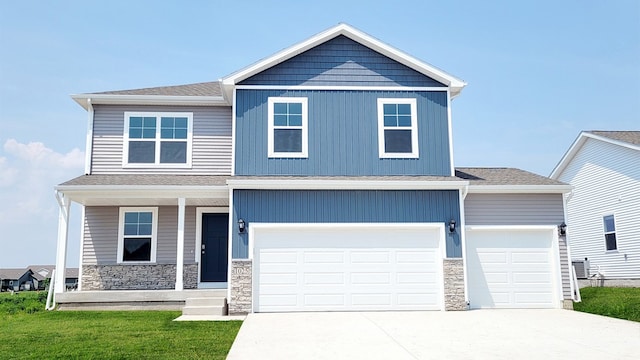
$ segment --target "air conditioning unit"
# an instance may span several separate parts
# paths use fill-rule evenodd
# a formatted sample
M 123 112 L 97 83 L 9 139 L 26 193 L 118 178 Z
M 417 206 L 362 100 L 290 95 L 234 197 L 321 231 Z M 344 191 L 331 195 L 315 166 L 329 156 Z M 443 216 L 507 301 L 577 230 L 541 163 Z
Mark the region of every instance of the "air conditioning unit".
M 576 276 L 579 279 L 588 279 L 589 277 L 589 262 L 586 258 L 583 260 L 572 260 L 572 266 L 574 267 Z

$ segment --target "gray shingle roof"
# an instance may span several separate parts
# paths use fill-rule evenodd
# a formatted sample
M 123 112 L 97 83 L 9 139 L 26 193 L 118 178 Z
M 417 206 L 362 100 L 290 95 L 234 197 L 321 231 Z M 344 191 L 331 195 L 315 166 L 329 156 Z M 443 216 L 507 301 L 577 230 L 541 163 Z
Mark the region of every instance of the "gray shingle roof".
M 0 269 L 0 279 L 15 280 L 16 280 L 23 276 L 30 269 L 21 268 L 23 269 Z
M 196 186 L 219 185 L 226 185 L 226 181 L 230 176 L 189 175 L 169 175 L 147 174 L 123 174 L 121 175 L 83 175 L 70 180 L 59 185 L 62 186 L 113 185 L 117 186 L 138 185 L 155 186 Z
M 635 145 L 640 145 L 640 131 L 586 131 L 589 133 L 611 139 L 628 143 Z
M 222 96 L 222 92 L 220 82 L 216 81 L 214 82 L 207 82 L 182 85 L 157 87 L 136 89 L 115 91 L 110 91 L 94 93 L 92 94 L 117 95 L 147 95 L 170 96 Z
M 470 185 L 567 185 L 564 183 L 536 174 L 519 169 L 513 168 L 470 168 L 462 167 L 456 169 L 456 177 L 470 181 Z
M 236 176 L 230 177 L 230 179 L 237 180 L 333 180 L 348 181 L 352 180 L 369 181 L 460 181 L 460 178 L 449 176 L 405 176 L 401 175 L 399 176 Z

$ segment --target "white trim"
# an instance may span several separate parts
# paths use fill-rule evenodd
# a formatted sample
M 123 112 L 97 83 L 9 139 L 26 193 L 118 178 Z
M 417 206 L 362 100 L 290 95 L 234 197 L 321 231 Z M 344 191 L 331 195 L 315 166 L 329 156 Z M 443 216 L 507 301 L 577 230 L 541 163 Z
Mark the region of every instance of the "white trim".
M 448 91 L 449 87 L 419 87 L 397 86 L 360 86 L 350 85 L 346 86 L 332 85 L 236 85 L 233 89 L 266 90 L 307 90 L 346 91 L 418 91 L 441 92 Z
M 268 97 L 268 158 L 308 158 L 308 99 L 305 97 Z M 274 124 L 274 105 L 276 102 L 291 103 L 301 103 L 302 107 L 302 126 L 289 126 L 279 127 Z M 301 141 L 301 152 L 276 152 L 274 148 L 274 130 L 278 128 L 289 129 L 300 129 L 302 138 Z
M 517 231 L 540 230 L 557 230 L 557 225 L 466 225 L 466 230 L 479 231 L 484 231 L 507 230 Z
M 382 158 L 419 158 L 418 127 L 417 104 L 417 100 L 414 98 L 377 98 L 378 135 L 379 157 Z M 385 127 L 384 122 L 384 111 L 383 109 L 385 104 L 409 104 L 411 109 L 411 126 L 407 127 Z M 388 153 L 385 149 L 385 130 L 410 130 L 411 132 L 412 151 L 409 153 Z
M 201 266 L 202 244 L 202 220 L 203 214 L 214 213 L 229 213 L 229 207 L 224 206 L 222 207 L 196 207 L 196 221 L 195 244 L 195 248 L 194 261 L 198 264 L 197 287 L 200 288 L 211 288 L 201 282 Z M 230 272 L 228 272 L 229 277 Z M 228 283 L 224 283 L 225 285 Z
M 236 98 L 237 92 L 235 88 L 233 91 L 232 98 L 233 100 L 231 108 L 232 124 L 232 141 L 231 164 L 231 176 L 235 176 L 235 171 L 236 149 L 236 126 L 237 122 L 236 115 Z
M 321 190 L 454 190 L 463 188 L 468 185 L 468 181 L 437 181 L 415 180 L 341 180 L 303 179 L 270 179 L 261 178 L 257 179 L 230 179 L 226 181 L 231 189 L 250 189 L 291 190 L 296 189 Z
M 460 238 L 462 254 L 463 268 L 463 277 L 465 300 L 465 304 L 469 304 L 469 290 L 467 264 L 466 239 L 466 222 L 464 200 L 466 193 L 466 191 L 463 195 L 463 190 L 459 190 L 460 223 L 459 230 L 460 234 Z
M 91 98 L 88 98 L 87 101 L 88 119 L 87 124 L 87 129 L 85 149 L 85 174 L 87 175 L 91 173 L 92 164 L 92 160 L 93 138 L 94 111 L 91 101 Z
M 185 240 L 184 236 L 185 230 L 185 198 L 181 197 L 182 198 L 178 198 L 178 211 L 177 228 L 176 251 L 176 266 L 175 289 L 177 291 L 182 291 L 184 287 L 184 248 Z
M 228 284 L 232 284 L 230 279 L 232 272 L 233 250 L 233 221 L 235 212 L 234 205 L 233 193 L 233 189 L 228 189 L 229 209 L 229 222 L 228 229 L 229 227 L 228 240 L 228 278 L 227 280 Z M 231 300 L 231 286 L 227 286 L 227 299 Z
M 573 187 L 570 185 L 469 185 L 469 193 L 567 193 L 571 191 Z
M 557 230 L 557 226 L 554 226 L 552 230 L 552 250 L 555 255 L 554 260 L 553 266 L 556 274 L 555 279 L 555 283 L 557 298 L 558 303 L 555 306 L 562 309 L 564 299 L 562 279 L 562 271 L 560 254 L 559 247 L 559 235 Z M 571 266 L 570 262 L 568 266 Z
M 137 105 L 180 105 L 203 106 L 231 106 L 222 96 L 182 96 L 160 95 L 134 95 L 112 94 L 74 94 L 70 97 L 86 110 L 88 110 L 88 105 L 87 100 L 90 99 L 92 104 Z
M 571 248 L 570 243 L 570 234 L 571 230 L 570 223 L 568 220 L 568 216 L 567 209 L 568 202 L 573 195 L 573 192 L 569 193 L 563 194 L 563 215 L 565 224 L 568 228 L 565 235 L 565 239 L 567 256 L 567 260 L 569 269 L 570 283 L 571 299 L 575 301 L 576 299 L 576 290 L 574 285 L 574 281 L 575 276 L 574 267 L 572 264 Z M 579 294 L 579 290 L 578 288 L 577 294 Z
M 137 264 L 154 264 L 156 261 L 157 244 L 158 214 L 158 207 L 119 207 L 119 214 L 118 237 L 117 260 L 118 265 Z M 124 233 L 124 216 L 126 212 L 152 212 L 152 224 L 151 247 L 150 261 L 123 261 Z
M 453 143 L 452 127 L 451 98 L 451 92 L 447 89 L 447 114 L 448 130 L 448 134 L 450 165 L 451 170 L 450 175 L 455 176 L 454 156 Z
M 603 242 L 604 254 L 619 253 L 620 249 L 619 250 L 618 237 L 618 228 L 617 223 L 616 216 L 615 212 L 603 212 L 600 217 L 602 222 L 602 238 L 601 238 Z M 616 248 L 611 250 L 607 249 L 606 235 L 612 233 L 615 235 L 616 241 Z M 604 218 L 608 216 L 612 216 L 614 221 L 614 232 L 606 232 L 606 226 Z
M 68 239 L 69 218 L 70 212 L 70 199 L 62 193 L 56 191 L 55 194 L 59 208 L 57 245 L 56 250 L 56 268 L 58 271 L 58 276 L 53 281 L 54 291 L 55 294 L 66 292 L 65 276 L 66 278 L 66 263 Z
M 123 168 L 178 168 L 183 169 L 192 167 L 193 124 L 193 112 L 124 112 L 123 149 L 122 164 Z M 128 163 L 129 151 L 129 141 L 142 141 L 151 142 L 153 139 L 129 139 L 129 119 L 132 117 L 156 117 L 156 124 L 155 128 L 156 133 L 154 138 L 155 148 L 154 163 Z M 161 136 L 161 117 L 187 117 L 187 139 L 163 139 Z M 160 163 L 161 149 L 161 142 L 186 142 L 186 163 Z
M 82 279 L 83 257 L 84 253 L 85 231 L 85 227 L 86 209 L 84 205 L 80 205 L 81 207 L 81 219 L 82 225 L 81 223 L 80 246 L 79 262 L 78 273 L 78 284 L 77 291 L 82 291 Z

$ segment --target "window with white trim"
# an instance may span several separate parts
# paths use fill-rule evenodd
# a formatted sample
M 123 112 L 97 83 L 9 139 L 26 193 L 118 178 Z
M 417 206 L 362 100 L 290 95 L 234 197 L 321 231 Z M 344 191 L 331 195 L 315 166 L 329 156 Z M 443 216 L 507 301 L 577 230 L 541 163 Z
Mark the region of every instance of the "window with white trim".
M 123 166 L 128 167 L 191 167 L 192 132 L 193 114 L 186 112 L 182 113 L 164 112 L 153 113 L 147 112 L 125 112 Z
M 119 263 L 125 263 L 156 262 L 157 236 L 157 207 L 150 208 L 120 208 L 119 221 L 119 231 L 117 261 Z
M 308 111 L 307 98 L 287 97 L 270 97 L 268 100 L 268 157 L 273 158 L 308 158 Z
M 607 215 L 603 217 L 605 244 L 606 250 L 609 251 L 617 250 L 617 244 L 615 224 L 615 219 L 614 215 Z
M 417 123 L 417 101 L 413 98 L 379 98 L 377 102 L 378 122 L 379 158 L 419 158 Z

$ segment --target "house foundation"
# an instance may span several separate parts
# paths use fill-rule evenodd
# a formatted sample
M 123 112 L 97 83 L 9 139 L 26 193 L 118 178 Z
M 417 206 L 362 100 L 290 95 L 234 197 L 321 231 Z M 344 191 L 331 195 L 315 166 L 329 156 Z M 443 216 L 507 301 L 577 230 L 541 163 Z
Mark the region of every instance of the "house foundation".
M 229 314 L 246 314 L 252 312 L 252 260 L 232 260 L 230 280 L 230 290 L 229 309 L 228 307 Z
M 464 279 L 464 267 L 462 258 L 458 259 L 444 259 L 443 262 L 444 290 L 445 311 L 454 311 L 467 310 L 467 305 L 465 300 Z
M 175 288 L 176 272 L 176 264 L 130 265 L 121 265 L 83 265 L 81 277 L 82 287 L 82 291 L 103 290 L 167 290 Z M 198 268 L 197 264 L 185 264 L 183 280 L 185 289 L 197 289 L 197 284 Z

